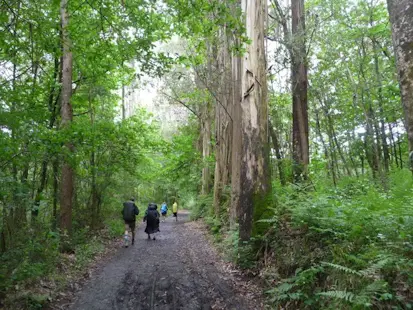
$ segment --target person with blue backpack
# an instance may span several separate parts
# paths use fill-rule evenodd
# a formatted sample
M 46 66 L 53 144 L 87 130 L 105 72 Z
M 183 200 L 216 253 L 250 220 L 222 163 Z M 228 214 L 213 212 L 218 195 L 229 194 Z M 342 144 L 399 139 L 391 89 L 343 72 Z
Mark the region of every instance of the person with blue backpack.
M 165 221 L 167 214 L 168 208 L 166 202 L 163 202 L 161 206 L 161 214 L 163 218 L 162 222 L 166 222 Z

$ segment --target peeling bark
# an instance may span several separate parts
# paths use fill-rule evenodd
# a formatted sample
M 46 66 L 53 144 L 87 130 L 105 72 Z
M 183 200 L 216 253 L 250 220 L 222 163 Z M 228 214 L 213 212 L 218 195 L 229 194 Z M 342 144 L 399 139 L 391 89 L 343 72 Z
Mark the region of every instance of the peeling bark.
M 216 162 L 214 176 L 214 202 L 213 202 L 215 214 L 219 214 L 221 210 L 221 206 L 225 199 L 223 195 L 226 187 L 230 186 L 231 157 L 232 155 L 232 120 L 231 118 L 232 108 L 233 88 L 234 82 L 231 70 L 232 68 L 232 56 L 230 53 L 229 48 L 232 38 L 232 33 L 227 33 L 227 29 L 223 27 L 220 37 L 220 47 L 218 53 L 218 61 L 217 68 L 221 76 L 220 81 L 220 89 L 219 91 L 221 104 L 215 106 L 215 139 L 216 137 L 215 154 Z M 235 218 L 229 222 L 235 223 Z
M 387 0 L 388 7 L 392 29 L 393 43 L 396 57 L 402 103 L 405 116 L 405 123 L 408 139 L 409 149 L 410 168 L 413 174 L 413 2 L 410 0 Z
M 265 201 L 270 190 L 270 184 L 268 159 L 268 117 L 267 94 L 266 66 L 264 40 L 265 36 L 264 25 L 267 13 L 266 8 L 267 2 L 263 0 L 243 0 L 240 5 L 245 15 L 246 35 L 251 39 L 251 43 L 246 48 L 246 52 L 240 60 L 243 64 L 237 67 L 241 71 L 236 70 L 241 82 L 238 102 L 234 97 L 234 140 L 233 149 L 234 155 L 232 165 L 234 167 L 232 175 L 233 183 L 232 208 L 238 211 L 239 232 L 240 240 L 245 241 L 250 239 L 253 226 L 253 220 L 255 209 Z

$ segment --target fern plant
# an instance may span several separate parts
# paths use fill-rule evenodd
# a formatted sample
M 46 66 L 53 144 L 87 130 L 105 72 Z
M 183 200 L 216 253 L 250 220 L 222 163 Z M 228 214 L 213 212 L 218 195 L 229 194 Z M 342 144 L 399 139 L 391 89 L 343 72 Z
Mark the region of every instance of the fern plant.
M 366 268 L 360 271 L 344 266 L 327 262 L 322 263 L 323 266 L 332 268 L 340 272 L 348 274 L 359 278 L 359 280 L 353 282 L 355 287 L 353 292 L 346 290 L 348 289 L 342 290 L 336 289 L 318 293 L 319 296 L 335 299 L 343 302 L 342 306 L 346 304 L 356 308 L 369 308 L 375 306 L 384 299 L 383 296 L 387 299 L 392 299 L 393 295 L 388 291 L 389 287 L 387 282 L 379 278 L 378 271 L 393 261 L 391 256 L 380 256 L 379 258 Z
M 266 292 L 269 295 L 272 302 L 276 307 L 280 306 L 284 303 L 289 302 L 294 302 L 296 306 L 300 303 L 309 306 L 316 304 L 318 302 L 319 296 L 311 293 L 317 283 L 317 275 L 323 271 L 323 267 L 319 266 L 315 266 L 304 270 L 300 269 L 301 268 L 297 269 L 295 274 L 293 277 L 285 279 L 276 287 Z

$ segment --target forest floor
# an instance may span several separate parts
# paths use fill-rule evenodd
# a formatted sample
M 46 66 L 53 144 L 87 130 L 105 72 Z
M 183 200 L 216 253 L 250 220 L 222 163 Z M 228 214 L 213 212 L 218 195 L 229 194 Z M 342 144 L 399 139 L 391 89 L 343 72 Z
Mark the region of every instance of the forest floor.
M 97 309 L 155 309 L 159 310 L 178 309 L 194 310 L 203 309 L 232 309 L 243 310 L 264 309 L 262 298 L 259 288 L 239 271 L 223 261 L 209 241 L 206 230 L 202 223 L 188 221 L 188 212 L 180 212 L 178 223 L 170 216 L 160 226 L 161 232 L 156 235 L 157 240 L 148 240 L 144 231 L 144 225 L 140 225 L 137 229 L 135 245 L 120 249 L 108 260 L 95 268 L 96 272 L 82 287 L 75 295 L 70 302 L 55 304 L 52 309 L 92 310 Z

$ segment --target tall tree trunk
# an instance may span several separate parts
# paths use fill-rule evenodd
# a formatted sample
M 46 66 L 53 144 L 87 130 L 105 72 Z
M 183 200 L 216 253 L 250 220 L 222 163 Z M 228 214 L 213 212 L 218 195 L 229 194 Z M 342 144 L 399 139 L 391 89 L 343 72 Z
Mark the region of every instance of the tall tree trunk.
M 403 161 L 401 148 L 402 140 L 401 142 L 399 138 L 398 143 L 399 159 L 400 164 L 400 168 L 403 169 Z
M 220 205 L 225 201 L 223 196 L 225 188 L 230 184 L 231 159 L 232 153 L 232 122 L 228 115 L 223 111 L 223 108 L 218 105 L 216 107 L 216 120 L 215 124 L 216 132 L 216 145 L 215 149 L 216 159 L 216 164 L 214 178 L 214 208 L 217 215 L 220 211 Z M 231 98 L 229 96 L 225 101 L 221 101 L 228 109 Z
M 211 104 L 209 101 L 204 104 L 203 111 L 201 115 L 201 124 L 202 146 L 202 157 L 203 161 L 202 176 L 202 182 L 201 195 L 208 195 L 210 191 L 210 187 L 211 175 L 208 160 L 211 154 L 211 112 Z
M 253 218 L 259 216 L 257 207 L 263 207 L 270 191 L 270 186 L 268 142 L 268 118 L 267 95 L 266 64 L 264 42 L 265 35 L 264 30 L 264 20 L 267 13 L 266 8 L 267 2 L 263 0 L 242 0 L 241 5 L 242 10 L 245 15 L 246 34 L 251 40 L 251 44 L 246 47 L 246 53 L 242 56 L 240 102 L 234 101 L 234 108 L 240 117 L 234 120 L 234 134 L 236 129 L 235 122 L 240 121 L 240 138 L 237 147 L 240 152 L 238 160 L 233 160 L 232 167 L 237 166 L 233 171 L 233 179 L 236 186 L 233 191 L 232 209 L 238 210 L 239 233 L 240 241 L 246 241 L 250 239 L 253 227 Z
M 317 133 L 323 146 L 325 158 L 327 162 L 327 175 L 331 174 L 334 186 L 336 186 L 337 182 L 337 178 L 335 169 L 330 155 L 331 149 L 329 153 L 329 149 L 322 134 L 321 129 L 319 114 L 318 110 L 317 109 L 315 114 L 316 118 L 316 127 Z
M 269 131 L 275 152 L 277 160 L 277 165 L 280 179 L 281 185 L 285 186 L 286 184 L 286 180 L 285 175 L 280 148 L 280 147 L 277 135 L 274 128 L 271 123 L 271 121 L 269 121 Z
M 92 171 L 92 176 L 91 195 L 92 199 L 91 204 L 91 228 L 93 229 L 97 229 L 100 222 L 99 206 L 100 196 L 96 179 L 96 171 L 95 156 L 95 152 L 96 151 L 92 150 L 90 160 L 90 167 Z
M 20 195 L 24 196 L 22 197 L 28 198 L 29 196 L 28 178 L 29 174 L 30 164 L 30 159 L 26 158 L 25 160 L 24 167 L 22 171 L 20 182 L 21 182 L 20 191 Z M 25 224 L 26 226 L 27 218 L 27 205 L 24 201 L 20 200 L 19 204 L 16 208 L 15 218 L 15 222 L 18 223 L 20 227 L 24 227 Z M 25 151 L 26 154 L 28 150 L 29 141 L 28 143 L 27 138 L 25 138 L 26 142 L 24 144 L 23 148 Z
M 325 113 L 326 117 L 327 117 L 329 129 L 331 134 L 331 137 L 333 140 L 334 149 L 336 149 L 339 155 L 345 170 L 348 176 L 352 176 L 351 175 L 350 169 L 344 155 L 344 153 L 341 148 L 341 146 L 338 140 L 334 126 L 334 122 L 330 114 L 330 110 L 326 107 Z
M 377 42 L 373 36 L 371 39 L 373 48 L 374 62 L 375 77 L 377 85 L 379 110 L 380 114 L 379 116 L 380 126 L 379 126 L 377 118 L 375 118 L 375 127 L 377 143 L 378 148 L 379 152 L 378 154 L 380 160 L 383 159 L 384 171 L 387 174 L 389 170 L 389 154 L 386 135 L 385 130 L 385 119 L 383 107 L 383 103 L 384 101 L 382 93 L 382 84 L 380 72 Z M 374 25 L 374 18 L 373 16 L 374 10 L 370 8 L 370 26 L 373 27 Z M 384 175 L 381 170 L 382 178 Z M 383 151 L 382 155 L 381 148 Z
M 408 138 L 410 167 L 413 174 L 413 5 L 411 0 L 387 0 L 390 19 L 392 26 L 392 31 L 393 43 L 396 56 L 402 102 L 405 115 L 405 124 Z
M 340 170 L 338 165 L 337 154 L 335 145 L 334 140 L 334 136 L 330 122 L 327 119 L 328 124 L 327 128 L 328 142 L 328 148 L 329 146 L 331 160 L 330 165 L 331 172 L 334 173 L 334 176 L 336 180 L 340 178 Z
M 122 120 L 125 120 L 126 119 L 126 115 L 125 98 L 125 88 L 126 86 L 122 84 L 122 96 L 121 101 L 122 99 L 121 103 L 122 107 L 121 105 L 122 111 Z
M 375 124 L 374 116 L 371 104 L 371 98 L 368 92 L 367 95 L 367 101 L 366 103 L 364 90 L 362 88 L 361 95 L 361 99 L 360 104 L 363 111 L 364 116 L 366 124 L 365 146 L 366 158 L 372 170 L 372 174 L 375 179 L 380 175 L 380 162 L 378 152 L 378 148 L 374 134 L 374 122 Z M 358 51 L 364 59 L 367 57 L 363 39 L 361 42 L 361 50 Z M 364 72 L 363 63 L 360 63 L 360 73 L 363 79 L 367 82 Z
M 369 116 L 367 119 L 366 125 L 365 146 L 366 158 L 369 164 L 372 171 L 373 178 L 376 179 L 378 175 L 379 170 L 378 157 L 376 154 L 376 145 L 374 139 L 373 125 L 371 124 L 371 120 Z
M 398 155 L 397 154 L 396 143 L 394 139 L 393 128 L 391 123 L 388 123 L 388 125 L 390 136 L 391 147 L 393 152 L 393 157 L 395 161 L 396 165 L 396 167 L 399 167 Z
M 56 82 L 59 72 L 59 58 L 56 54 L 54 62 L 54 69 L 52 85 L 50 91 L 48 99 L 48 106 L 50 114 L 48 128 L 51 129 L 54 127 L 55 121 L 57 117 L 57 108 L 58 102 L 57 100 L 59 96 L 57 94 L 55 99 L 56 86 L 55 88 Z M 42 194 L 46 184 L 47 168 L 49 162 L 50 154 L 50 150 L 47 150 L 43 156 L 40 175 L 40 183 L 37 190 L 32 211 L 32 219 L 33 221 L 37 215 L 38 217 L 38 210 L 40 205 L 41 197 L 42 199 Z M 61 83 L 61 76 L 59 80 Z
M 351 150 L 351 146 L 353 143 L 354 139 L 351 137 L 350 132 L 351 131 L 347 131 L 346 133 L 347 137 L 347 140 L 349 144 L 349 155 L 350 161 L 354 170 L 354 172 L 357 178 L 359 177 L 358 168 L 353 156 L 352 155 L 350 151 Z
M 218 215 L 221 210 L 221 205 L 224 201 L 223 193 L 225 188 L 229 185 L 230 181 L 231 162 L 232 150 L 232 104 L 234 80 L 231 72 L 232 66 L 232 58 L 230 52 L 230 44 L 232 40 L 232 34 L 228 32 L 224 25 L 220 34 L 220 47 L 218 51 L 217 63 L 220 85 L 219 89 L 220 103 L 215 105 L 215 138 L 216 142 L 215 149 L 215 153 L 216 163 L 214 177 L 214 212 Z M 235 224 L 235 216 L 231 222 Z
M 375 69 L 376 80 L 378 85 L 378 98 L 380 117 L 380 135 L 383 152 L 383 161 L 385 172 L 388 173 L 389 171 L 389 150 L 387 141 L 387 137 L 385 129 L 385 119 L 383 106 L 384 100 L 382 92 L 382 84 L 379 65 L 379 61 L 377 48 L 377 44 L 375 40 L 373 40 L 374 57 Z
M 56 156 L 53 161 L 53 166 L 52 164 L 53 170 L 53 210 L 52 217 L 53 215 L 52 223 L 52 227 L 54 231 L 57 228 L 58 218 L 58 212 L 57 208 L 58 196 L 59 180 L 58 176 L 59 168 L 59 161 L 57 156 Z
M 240 83 L 242 75 L 242 67 L 243 69 L 242 57 L 233 55 L 232 60 L 232 81 L 234 82 L 233 86 L 232 107 L 232 146 L 231 163 L 232 161 L 231 170 L 231 197 L 230 220 L 230 227 L 234 229 L 238 218 L 240 205 L 241 181 L 241 162 L 242 156 L 241 111 L 241 106 L 240 106 L 242 95 L 242 88 Z M 235 43 L 239 44 L 239 39 L 235 38 Z
M 18 170 L 16 162 L 18 158 L 12 160 L 12 173 L 13 183 L 12 196 L 13 204 L 10 210 L 10 217 L 12 221 L 15 221 L 15 212 L 20 203 L 18 200 Z M 13 93 L 13 97 L 16 98 L 17 96 L 16 82 L 17 78 L 17 67 L 16 63 L 17 61 L 14 51 L 13 68 L 12 87 Z M 15 125 L 13 125 L 11 129 L 11 133 L 12 141 L 19 141 Z M 15 113 L 17 109 L 17 103 L 14 98 L 11 107 L 11 114 Z M 14 36 L 16 36 L 17 20 L 16 23 L 14 32 Z M 13 223 L 12 227 L 13 229 L 15 225 Z
M 69 129 L 71 125 L 73 117 L 72 104 L 71 106 L 72 83 L 72 60 L 71 43 L 68 26 L 69 27 L 68 0 L 61 0 L 60 4 L 60 8 L 62 32 L 63 56 L 62 65 L 62 80 L 61 103 L 61 128 L 65 130 Z M 60 198 L 60 228 L 63 234 L 70 234 L 72 223 L 72 208 L 74 188 L 74 173 L 73 168 L 70 162 L 70 154 L 74 152 L 74 148 L 73 144 L 70 140 L 65 142 L 65 148 L 68 154 L 65 154 L 63 161 L 62 172 L 62 176 Z
M 309 154 L 309 140 L 308 136 L 309 132 L 308 117 L 307 88 L 308 83 L 307 70 L 306 48 L 305 31 L 305 15 L 304 0 L 294 0 L 291 5 L 292 17 L 292 35 L 293 39 L 292 52 L 292 81 L 293 121 L 293 167 L 294 181 L 297 182 L 307 179 L 308 174 Z
M 91 220 L 91 229 L 97 229 L 100 222 L 100 218 L 99 207 L 100 196 L 98 188 L 96 172 L 97 169 L 96 164 L 95 139 L 95 125 L 94 127 L 95 119 L 95 115 L 94 110 L 92 104 L 92 97 L 91 93 L 92 89 L 90 87 L 89 92 L 89 98 L 88 96 L 89 106 L 90 124 L 92 140 L 91 143 L 90 166 L 92 179 L 91 190 L 91 209 L 90 207 L 91 212 L 90 216 Z

